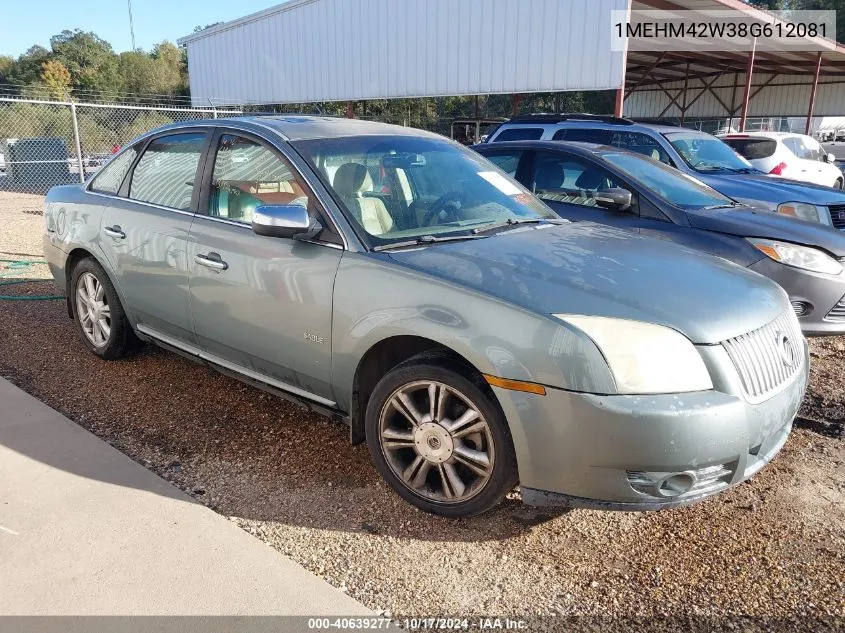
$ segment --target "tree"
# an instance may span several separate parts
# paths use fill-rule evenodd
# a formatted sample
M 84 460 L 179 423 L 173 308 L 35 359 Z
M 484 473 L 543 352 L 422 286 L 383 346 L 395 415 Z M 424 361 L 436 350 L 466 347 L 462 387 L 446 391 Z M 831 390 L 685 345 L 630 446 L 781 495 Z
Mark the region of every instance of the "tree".
M 50 39 L 53 57 L 64 64 L 71 74 L 73 87 L 78 89 L 114 92 L 119 88 L 119 77 L 117 73 L 117 60 L 111 45 L 92 32 L 85 32 L 78 29 L 72 31 L 65 30 Z
M 120 53 L 117 65 L 117 72 L 121 81 L 120 89 L 124 93 L 135 95 L 154 92 L 152 88 L 156 80 L 156 69 L 154 60 L 148 55 L 140 51 Z
M 7 83 L 9 80 L 9 74 L 13 69 L 15 65 L 15 60 L 12 56 L 6 55 L 0 55 L 0 83 Z
M 154 62 L 155 72 L 155 78 L 152 88 L 154 93 L 163 94 L 186 94 L 188 85 L 186 51 L 167 41 L 162 41 L 153 48 L 151 55 Z
M 66 98 L 69 92 L 71 84 L 71 76 L 69 71 L 61 61 L 55 60 L 49 60 L 42 63 L 42 68 L 41 79 L 44 84 L 50 90 L 50 94 L 56 99 L 62 99 Z
M 831 10 L 836 11 L 836 30 L 835 39 L 840 42 L 845 41 L 845 0 L 750 0 L 750 4 L 771 11 L 825 10 Z M 833 33 L 828 36 L 833 38 Z
M 22 86 L 40 83 L 41 68 L 42 63 L 48 60 L 50 56 L 50 51 L 38 45 L 30 47 L 26 52 L 19 56 L 13 67 L 9 71 L 7 77 L 8 82 Z

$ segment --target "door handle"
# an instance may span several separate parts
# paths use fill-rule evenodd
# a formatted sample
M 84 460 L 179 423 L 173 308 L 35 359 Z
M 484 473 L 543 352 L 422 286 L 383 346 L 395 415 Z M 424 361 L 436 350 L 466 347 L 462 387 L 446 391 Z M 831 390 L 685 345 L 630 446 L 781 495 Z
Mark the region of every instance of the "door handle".
M 219 271 L 224 271 L 228 269 L 228 264 L 221 259 L 219 254 L 213 252 L 206 255 L 197 254 L 194 258 L 195 263 L 208 268 Z
M 111 227 L 104 227 L 103 231 L 107 235 L 113 238 L 121 239 L 125 239 L 126 235 L 123 231 L 119 225 L 115 225 Z

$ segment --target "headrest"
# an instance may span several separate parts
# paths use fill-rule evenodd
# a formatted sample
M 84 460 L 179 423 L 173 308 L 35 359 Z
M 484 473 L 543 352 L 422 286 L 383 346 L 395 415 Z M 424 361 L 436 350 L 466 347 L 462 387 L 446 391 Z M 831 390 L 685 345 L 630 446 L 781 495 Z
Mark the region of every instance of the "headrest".
M 363 190 L 368 190 L 372 188 L 372 181 L 366 168 L 363 164 L 353 162 L 342 164 L 337 170 L 334 176 L 333 185 L 336 192 L 342 197 L 354 197 Z

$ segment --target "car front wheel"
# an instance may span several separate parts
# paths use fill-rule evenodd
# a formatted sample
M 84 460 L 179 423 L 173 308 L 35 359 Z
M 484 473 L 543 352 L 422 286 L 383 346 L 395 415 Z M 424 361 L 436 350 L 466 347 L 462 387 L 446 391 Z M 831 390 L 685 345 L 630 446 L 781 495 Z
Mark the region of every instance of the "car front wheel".
M 392 370 L 378 383 L 369 401 L 366 416 L 366 435 L 371 456 L 378 471 L 397 493 L 407 501 L 425 511 L 451 517 L 467 517 L 481 513 L 497 505 L 517 481 L 516 463 L 511 439 L 501 410 L 479 386 L 456 371 L 424 361 L 410 361 Z

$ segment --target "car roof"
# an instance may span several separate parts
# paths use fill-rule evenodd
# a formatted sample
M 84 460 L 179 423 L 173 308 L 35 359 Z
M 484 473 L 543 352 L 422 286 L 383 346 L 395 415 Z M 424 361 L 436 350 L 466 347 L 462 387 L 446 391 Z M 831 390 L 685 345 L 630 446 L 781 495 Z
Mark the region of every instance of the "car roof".
M 150 132 L 149 134 L 198 126 L 228 126 L 251 129 L 255 131 L 271 129 L 289 141 L 350 136 L 375 135 L 389 135 L 422 136 L 443 139 L 440 135 L 414 128 L 357 119 L 315 115 L 282 114 L 284 115 L 233 117 L 187 121 L 164 126 Z
M 654 123 L 603 115 L 581 114 L 529 114 L 515 117 L 502 124 L 501 129 L 505 129 L 509 127 L 523 127 L 546 124 L 573 127 L 588 127 L 606 129 L 616 129 L 632 131 L 652 130 L 659 133 L 663 133 L 683 131 L 700 132 L 697 130 L 660 123 Z
M 531 149 L 546 149 L 552 151 L 568 151 L 572 153 L 583 155 L 602 155 L 606 153 L 618 153 L 626 150 L 612 146 L 586 142 L 537 140 L 518 140 L 514 141 L 507 141 L 482 143 L 472 146 L 471 149 L 480 150 L 488 149 L 492 150 L 508 148 Z
M 798 133 L 786 132 L 753 131 L 752 131 L 747 132 L 741 132 L 731 133 L 723 135 L 723 138 L 734 138 L 734 139 L 747 137 L 758 138 L 762 138 L 781 139 L 787 137 L 795 136 L 806 137 L 807 135 Z

